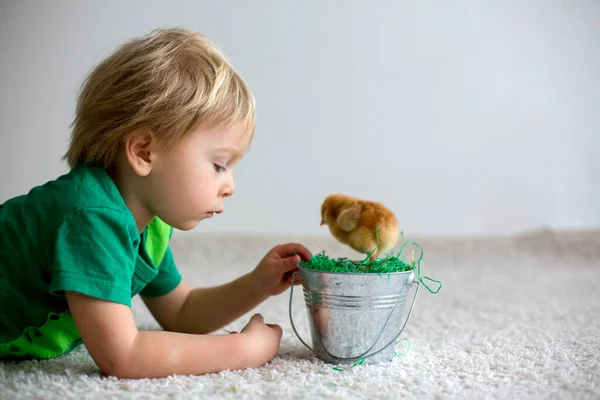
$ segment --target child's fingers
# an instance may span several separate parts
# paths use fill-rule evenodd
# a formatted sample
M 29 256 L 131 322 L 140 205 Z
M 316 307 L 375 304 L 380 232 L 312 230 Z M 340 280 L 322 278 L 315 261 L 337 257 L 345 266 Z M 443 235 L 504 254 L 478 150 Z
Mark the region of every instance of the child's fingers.
M 285 275 L 285 281 L 288 283 L 292 283 L 292 278 L 293 280 L 294 276 L 292 272 L 287 272 Z M 302 283 L 301 277 L 298 275 L 297 275 L 294 280 L 294 285 L 298 285 Z
M 301 260 L 300 256 L 296 255 L 291 256 L 278 261 L 278 268 L 277 268 L 279 273 L 287 273 L 297 269 L 298 264 Z
M 282 336 L 282 328 L 277 324 L 265 324 L 269 327 L 275 330 L 279 335 L 280 336 Z
M 262 315 L 260 313 L 256 313 L 251 317 L 250 322 L 253 322 L 251 321 L 256 320 L 261 323 L 264 323 L 264 319 Z
M 304 246 L 298 243 L 287 243 L 276 247 L 276 253 L 282 258 L 286 258 L 294 255 L 298 255 L 301 259 L 306 261 L 311 258 L 311 254 L 309 250 Z

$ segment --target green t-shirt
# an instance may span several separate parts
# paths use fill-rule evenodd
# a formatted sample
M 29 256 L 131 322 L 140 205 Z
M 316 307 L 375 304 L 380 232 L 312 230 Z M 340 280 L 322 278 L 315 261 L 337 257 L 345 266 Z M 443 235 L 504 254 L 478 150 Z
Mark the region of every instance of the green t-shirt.
M 181 280 L 169 246 L 172 228 L 156 217 L 140 235 L 133 217 L 113 181 L 103 169 L 80 164 L 68 173 L 43 185 L 34 188 L 27 194 L 9 200 L 0 206 L 0 359 L 29 358 L 50 358 L 69 352 L 81 344 L 81 339 L 73 323 L 64 294 L 66 290 L 130 306 L 132 297 L 138 294 L 149 297 L 161 296 L 173 290 Z

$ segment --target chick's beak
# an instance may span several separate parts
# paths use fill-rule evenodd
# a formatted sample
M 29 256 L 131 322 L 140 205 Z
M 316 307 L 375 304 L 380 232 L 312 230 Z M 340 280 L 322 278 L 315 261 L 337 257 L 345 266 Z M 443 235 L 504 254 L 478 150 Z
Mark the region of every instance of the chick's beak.
M 323 226 L 325 223 L 323 219 L 321 219 L 320 226 Z

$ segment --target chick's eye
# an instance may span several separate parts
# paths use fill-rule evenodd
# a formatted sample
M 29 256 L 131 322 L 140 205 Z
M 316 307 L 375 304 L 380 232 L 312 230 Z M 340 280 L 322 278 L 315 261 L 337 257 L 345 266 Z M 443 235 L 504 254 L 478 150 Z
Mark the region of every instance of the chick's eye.
M 226 168 L 217 164 L 213 164 L 214 167 L 216 172 L 220 173 L 222 172 L 226 172 Z

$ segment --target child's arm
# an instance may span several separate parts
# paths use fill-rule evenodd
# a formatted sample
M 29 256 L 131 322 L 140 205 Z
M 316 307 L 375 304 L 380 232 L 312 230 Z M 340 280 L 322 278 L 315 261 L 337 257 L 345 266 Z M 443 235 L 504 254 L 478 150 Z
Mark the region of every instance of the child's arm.
M 260 366 L 274 357 L 278 350 L 281 337 L 281 330 L 278 326 L 264 324 L 261 316 L 255 315 L 248 324 L 239 334 L 217 335 L 198 335 L 159 331 L 138 331 L 130 308 L 124 305 L 101 300 L 73 292 L 67 292 L 66 296 L 75 324 L 90 354 L 103 373 L 121 378 L 143 378 L 164 377 L 172 374 L 195 375 L 231 369 L 241 369 Z
M 311 252 L 303 246 L 295 243 L 290 243 L 274 247 L 269 251 L 253 271 L 229 283 L 213 287 L 192 289 L 183 281 L 177 288 L 167 295 L 155 298 L 143 298 L 144 302 L 158 322 L 165 330 L 189 333 L 209 333 L 221 328 L 252 309 L 272 295 L 280 294 L 290 286 L 291 273 L 296 269 L 298 263 L 301 259 L 308 260 Z
M 231 282 L 218 286 L 192 289 L 184 280 L 169 294 L 154 298 L 142 297 L 147 307 L 158 322 L 165 330 L 185 333 L 204 334 L 216 331 L 254 308 L 269 296 L 266 292 L 257 289 L 251 274 L 247 274 Z

